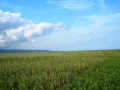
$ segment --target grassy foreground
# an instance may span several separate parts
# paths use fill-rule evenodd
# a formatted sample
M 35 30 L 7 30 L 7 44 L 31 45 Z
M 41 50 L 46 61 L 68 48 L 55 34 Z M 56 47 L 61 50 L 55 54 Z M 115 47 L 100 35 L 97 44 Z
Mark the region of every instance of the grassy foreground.
M 26 53 L 0 54 L 0 90 L 120 90 L 120 51 L 118 50 L 110 51 L 95 51 L 75 52 L 58 52 L 38 53 Z

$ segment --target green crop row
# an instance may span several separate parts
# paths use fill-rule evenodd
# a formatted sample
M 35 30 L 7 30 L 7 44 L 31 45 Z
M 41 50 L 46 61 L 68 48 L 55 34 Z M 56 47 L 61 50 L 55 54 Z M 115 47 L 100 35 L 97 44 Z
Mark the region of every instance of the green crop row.
M 116 82 L 120 80 L 118 70 L 120 69 L 119 64 L 120 66 L 120 51 L 87 51 L 85 52 L 58 52 L 38 53 L 26 53 L 0 54 L 0 89 L 3 90 L 54 90 L 58 89 L 67 90 L 78 90 L 78 89 L 82 90 L 86 90 L 87 88 L 91 90 L 98 89 L 98 87 L 97 86 L 104 87 L 100 84 L 99 86 L 99 79 L 100 81 L 102 79 L 97 77 L 102 77 L 102 73 L 104 77 L 103 79 L 105 79 L 109 73 L 110 72 L 114 71 L 115 73 L 110 75 L 109 79 L 114 79 L 114 76 Z M 112 68 L 111 70 L 107 69 L 106 70 L 107 66 Z M 104 85 L 112 85 L 108 83 Z M 115 84 L 114 83 L 114 88 L 115 86 L 119 86 Z M 116 63 L 111 63 L 114 62 L 114 59 Z M 104 71 L 100 73 L 101 72 L 99 70 Z M 102 81 L 106 83 L 107 81 L 105 82 L 104 80 Z M 97 85 L 96 87 L 92 85 Z M 105 73 L 109 72 L 108 73 L 108 74 Z M 118 79 L 115 78 L 118 77 Z M 115 74 L 116 76 L 113 75 Z M 105 89 L 108 90 L 110 89 Z
M 112 52 L 110 56 L 109 54 L 109 60 L 108 60 L 100 65 L 96 67 L 92 67 L 88 69 L 83 73 L 81 74 L 83 75 L 76 75 L 72 81 L 71 83 L 71 81 L 64 85 L 61 89 L 62 90 L 120 90 L 120 52 L 116 53 L 115 51 L 113 54 Z

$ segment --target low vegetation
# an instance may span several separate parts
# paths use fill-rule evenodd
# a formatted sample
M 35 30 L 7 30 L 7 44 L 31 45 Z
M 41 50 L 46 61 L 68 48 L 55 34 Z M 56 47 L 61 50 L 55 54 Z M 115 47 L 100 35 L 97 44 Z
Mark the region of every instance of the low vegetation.
M 71 52 L 54 52 L 34 53 L 18 53 L 0 54 L 0 89 L 3 90 L 120 90 L 120 51 L 118 50 L 113 50 L 109 51 L 91 51 Z

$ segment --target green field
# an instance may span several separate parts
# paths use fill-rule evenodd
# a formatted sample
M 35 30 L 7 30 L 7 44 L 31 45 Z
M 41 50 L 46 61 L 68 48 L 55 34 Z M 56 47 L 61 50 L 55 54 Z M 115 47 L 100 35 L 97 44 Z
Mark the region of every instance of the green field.
M 0 54 L 0 90 L 120 90 L 120 50 L 110 50 L 106 51 L 95 51 L 67 52 L 54 52 L 34 53 L 18 53 Z

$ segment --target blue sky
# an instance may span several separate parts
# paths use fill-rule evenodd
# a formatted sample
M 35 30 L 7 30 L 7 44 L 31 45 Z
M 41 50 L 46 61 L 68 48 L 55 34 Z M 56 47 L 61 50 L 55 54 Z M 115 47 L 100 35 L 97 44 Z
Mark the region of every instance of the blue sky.
M 51 50 L 60 50 L 58 51 L 67 50 L 89 50 L 110 49 L 120 49 L 120 0 L 0 0 L 0 48 L 29 49 Z

